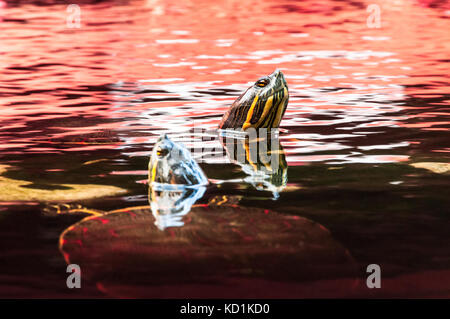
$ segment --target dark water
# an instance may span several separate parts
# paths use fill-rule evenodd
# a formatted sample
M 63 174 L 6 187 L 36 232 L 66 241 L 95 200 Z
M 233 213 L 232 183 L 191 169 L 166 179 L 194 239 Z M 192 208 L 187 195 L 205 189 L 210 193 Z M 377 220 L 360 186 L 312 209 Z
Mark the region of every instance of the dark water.
M 292 288 L 292 296 L 450 296 L 449 180 L 450 124 L 449 99 L 450 5 L 445 1 L 380 1 L 380 28 L 369 21 L 368 1 L 215 1 L 150 1 L 80 1 L 80 28 L 71 28 L 66 5 L 50 1 L 0 1 L 0 164 L 2 168 L 0 196 L 0 234 L 1 240 L 0 295 L 13 297 L 62 296 L 110 296 L 109 291 L 87 280 L 80 291 L 69 291 L 65 286 L 65 263 L 58 249 L 58 238 L 63 230 L 79 220 L 80 216 L 44 216 L 40 210 L 58 191 L 71 190 L 75 184 L 81 188 L 76 197 L 52 198 L 57 202 L 73 202 L 104 211 L 148 204 L 146 183 L 148 158 L 156 140 L 162 132 L 168 132 L 172 138 L 194 147 L 219 145 L 216 141 L 186 140 L 193 128 L 215 129 L 228 106 L 254 81 L 278 68 L 282 70 L 289 85 L 290 101 L 281 126 L 285 131 L 280 138 L 288 166 L 288 183 L 275 201 L 271 192 L 257 190 L 251 183 L 236 180 L 244 175 L 239 167 L 224 156 L 201 156 L 196 158 L 208 177 L 222 187 L 210 186 L 199 203 L 204 204 L 218 196 L 240 199 L 239 206 L 268 208 L 281 214 L 300 216 L 321 224 L 354 257 L 360 279 L 365 280 L 367 264 L 377 263 L 381 266 L 386 287 L 376 292 L 365 289 L 333 292 L 334 287 L 329 281 L 317 286 L 306 281 L 300 290 Z M 90 199 L 80 195 L 87 185 L 106 185 L 120 187 L 126 194 Z M 417 167 L 424 162 L 441 163 L 439 172 Z M 125 295 L 134 296 L 132 284 Z M 323 279 L 334 278 L 331 270 Z M 161 297 L 172 295 L 168 289 Z M 307 287 L 315 286 L 314 295 Z

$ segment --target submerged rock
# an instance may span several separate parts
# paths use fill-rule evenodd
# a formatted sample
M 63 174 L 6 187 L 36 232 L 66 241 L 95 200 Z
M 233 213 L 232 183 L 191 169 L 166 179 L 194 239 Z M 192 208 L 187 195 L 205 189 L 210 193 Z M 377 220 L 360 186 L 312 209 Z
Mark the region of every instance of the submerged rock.
M 0 201 L 5 201 L 9 202 L 18 201 L 34 201 L 38 202 L 61 201 L 74 201 L 111 196 L 126 194 L 128 190 L 115 186 L 91 184 L 69 184 L 47 185 L 43 185 L 39 188 L 33 187 L 33 183 L 28 181 L 13 179 L 1 176 L 0 177 Z M 0 165 L 0 174 L 6 172 L 9 167 L 8 166 Z
M 435 173 L 442 174 L 450 172 L 450 163 L 432 162 L 419 162 L 410 164 L 412 166 L 416 168 L 421 168 L 426 169 Z
M 184 216 L 184 227 L 170 227 L 163 230 L 158 229 L 149 206 L 143 206 L 114 211 L 101 216 L 88 217 L 67 229 L 60 237 L 60 249 L 67 263 L 80 264 L 84 278 L 95 281 L 107 294 L 119 295 L 125 291 L 127 296 L 156 297 L 160 286 L 172 287 L 164 295 L 168 297 L 177 295 L 178 288 L 186 290 L 186 297 L 194 296 L 198 285 L 208 285 L 201 289 L 201 296 L 223 296 L 212 292 L 221 287 L 229 292 L 229 296 L 244 296 L 247 290 L 255 289 L 254 282 L 265 282 L 259 289 L 268 289 L 280 282 L 291 285 L 313 280 L 342 277 L 354 274 L 355 269 L 353 259 L 345 248 L 333 239 L 329 231 L 321 225 L 305 218 L 284 215 L 264 209 L 229 206 L 194 206 L 189 214 Z M 271 292 L 260 291 L 260 297 Z

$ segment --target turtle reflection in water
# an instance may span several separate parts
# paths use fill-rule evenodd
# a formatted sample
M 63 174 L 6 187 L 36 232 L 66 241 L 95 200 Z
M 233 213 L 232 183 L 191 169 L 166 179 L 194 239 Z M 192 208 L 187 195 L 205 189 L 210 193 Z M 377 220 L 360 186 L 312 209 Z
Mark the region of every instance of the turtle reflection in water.
M 269 132 L 260 130 L 258 133 L 247 135 L 241 138 L 230 138 L 226 136 L 221 136 L 221 142 L 227 153 L 227 155 L 231 162 L 240 165 L 243 172 L 249 175 L 243 181 L 253 185 L 257 190 L 268 191 L 272 192 L 274 201 L 279 198 L 279 193 L 283 190 L 287 183 L 287 171 L 288 167 L 283 148 L 279 141 L 278 132 L 270 131 Z

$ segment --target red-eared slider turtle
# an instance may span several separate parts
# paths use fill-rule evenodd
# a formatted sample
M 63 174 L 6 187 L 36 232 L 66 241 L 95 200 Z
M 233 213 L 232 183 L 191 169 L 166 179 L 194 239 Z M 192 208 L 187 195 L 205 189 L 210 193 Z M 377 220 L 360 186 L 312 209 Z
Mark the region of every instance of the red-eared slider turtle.
M 287 84 L 283 74 L 279 69 L 271 74 L 258 80 L 236 99 L 230 108 L 224 115 L 218 127 L 222 131 L 220 138 L 223 145 L 231 162 L 240 165 L 242 169 L 248 176 L 244 181 L 249 183 L 259 190 L 267 190 L 272 192 L 274 200 L 279 197 L 279 193 L 287 184 L 287 165 L 283 149 L 279 142 L 278 133 L 278 128 L 288 105 L 289 95 Z M 246 135 L 240 135 L 241 131 L 245 131 Z
M 258 80 L 241 95 L 236 100 L 231 106 L 229 110 L 225 113 L 219 126 L 219 129 L 239 129 L 246 130 L 249 128 L 278 128 L 287 107 L 289 96 L 287 84 L 283 74 L 279 69 L 271 74 Z
M 183 226 L 182 217 L 190 211 L 191 207 L 198 199 L 202 197 L 206 189 L 205 187 L 208 183 L 208 179 L 197 163 L 192 157 L 190 153 L 182 144 L 173 142 L 164 133 L 158 140 L 154 147 L 151 158 L 149 162 L 149 201 L 151 206 L 151 210 L 155 218 L 155 224 L 161 229 L 173 226 Z
M 155 184 L 166 185 L 166 187 L 194 187 L 208 184 L 208 180 L 204 173 L 196 162 L 192 157 L 190 153 L 182 144 L 176 143 L 169 139 L 166 134 L 163 134 L 157 141 L 153 149 L 152 155 L 149 162 L 149 184 Z

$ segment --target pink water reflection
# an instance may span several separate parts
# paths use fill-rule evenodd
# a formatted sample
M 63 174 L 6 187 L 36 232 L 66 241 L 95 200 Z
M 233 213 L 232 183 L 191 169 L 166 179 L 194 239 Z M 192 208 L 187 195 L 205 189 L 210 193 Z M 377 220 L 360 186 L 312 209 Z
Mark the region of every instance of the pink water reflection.
M 288 162 L 293 165 L 312 148 L 319 152 L 326 152 L 338 145 L 342 155 L 349 156 L 352 148 L 368 144 L 359 137 L 370 135 L 370 144 L 389 145 L 405 141 L 404 137 L 395 135 L 398 128 L 440 131 L 448 130 L 449 123 L 446 98 L 431 104 L 428 100 L 449 94 L 448 77 L 449 28 L 447 7 L 429 8 L 428 2 L 404 1 L 400 2 L 380 1 L 382 28 L 369 28 L 366 22 L 368 1 L 353 3 L 326 1 L 307 1 L 293 4 L 289 1 L 220 1 L 212 5 L 207 1 L 133 1 L 123 5 L 81 3 L 82 24 L 80 29 L 68 29 L 65 22 L 66 5 L 54 5 L 43 10 L 33 5 L 3 6 L 2 17 L 13 17 L 2 22 L 0 67 L 2 71 L 0 104 L 0 146 L 3 153 L 61 151 L 52 147 L 59 143 L 64 144 L 64 152 L 136 147 L 129 155 L 137 155 L 149 148 L 161 131 L 182 131 L 193 127 L 216 128 L 221 116 L 239 93 L 260 76 L 281 68 L 286 75 L 290 91 L 290 103 L 282 124 L 291 134 L 302 135 L 287 144 Z M 94 144 L 90 135 L 109 130 L 115 138 L 103 145 Z M 376 154 L 395 161 L 402 160 L 411 154 L 399 154 Z M 313 133 L 321 134 L 323 143 L 319 144 L 302 136 Z M 345 132 L 353 137 L 342 140 L 328 137 Z M 358 156 L 364 161 L 378 158 L 363 152 Z M 339 159 L 339 156 L 321 154 L 314 158 Z M 423 105 L 411 102 L 415 99 L 424 99 Z M 78 144 L 68 145 L 76 136 Z

